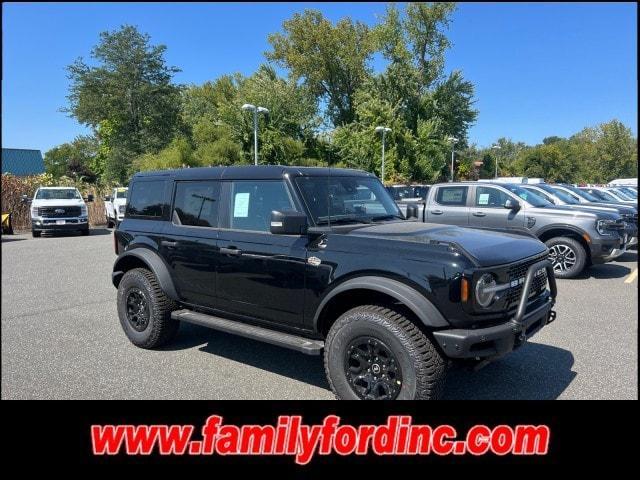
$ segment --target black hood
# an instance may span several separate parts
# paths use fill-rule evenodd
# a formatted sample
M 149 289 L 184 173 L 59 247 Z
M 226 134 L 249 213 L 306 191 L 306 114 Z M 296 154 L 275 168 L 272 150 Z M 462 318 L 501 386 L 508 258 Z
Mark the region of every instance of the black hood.
M 346 235 L 351 236 L 377 238 L 422 244 L 445 243 L 454 246 L 479 266 L 484 267 L 510 263 L 542 253 L 546 250 L 546 246 L 536 238 L 520 234 L 446 225 L 406 221 L 373 225 L 351 230 Z

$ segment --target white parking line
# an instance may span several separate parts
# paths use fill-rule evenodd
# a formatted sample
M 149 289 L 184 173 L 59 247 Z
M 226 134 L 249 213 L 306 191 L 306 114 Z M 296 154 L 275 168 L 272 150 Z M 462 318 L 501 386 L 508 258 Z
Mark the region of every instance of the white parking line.
M 637 278 L 638 274 L 638 268 L 636 268 L 628 277 L 628 278 L 623 282 L 628 284 L 631 283 Z

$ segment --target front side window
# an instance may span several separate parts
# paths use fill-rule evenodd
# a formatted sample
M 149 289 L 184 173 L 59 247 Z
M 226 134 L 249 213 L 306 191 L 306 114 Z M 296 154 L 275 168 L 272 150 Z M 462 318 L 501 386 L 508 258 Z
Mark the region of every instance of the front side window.
M 252 180 L 248 181 L 231 181 L 231 190 L 229 225 L 230 229 L 270 232 L 271 211 L 289 211 L 296 210 L 289 192 L 283 181 L 263 181 Z
M 527 191 L 533 193 L 541 197 L 550 203 L 555 203 L 554 199 L 549 195 L 547 193 L 540 190 L 530 189 L 532 188 L 522 187 Z
M 70 200 L 83 199 L 77 189 L 73 188 L 69 188 L 67 189 L 39 189 L 37 193 L 35 198 L 41 200 Z
M 127 211 L 129 216 L 154 217 L 162 217 L 164 204 L 164 181 L 141 181 L 134 183 L 132 188 L 128 203 L 128 207 Z
M 489 208 L 502 208 L 510 197 L 508 194 L 498 189 L 490 187 L 476 187 L 475 206 Z
M 173 215 L 173 223 L 178 225 L 189 226 L 216 227 L 218 220 L 219 190 L 219 182 L 211 181 L 193 181 L 189 182 L 177 182 L 175 191 Z
M 436 194 L 436 202 L 441 205 L 446 206 L 465 206 L 467 200 L 468 186 L 452 186 L 450 187 L 439 187 Z
M 401 213 L 393 199 L 377 178 L 356 176 L 334 176 L 328 177 L 314 176 L 312 177 L 298 177 L 296 182 L 305 203 L 316 225 L 351 222 L 358 223 L 370 223 L 374 221 L 397 217 L 402 218 Z

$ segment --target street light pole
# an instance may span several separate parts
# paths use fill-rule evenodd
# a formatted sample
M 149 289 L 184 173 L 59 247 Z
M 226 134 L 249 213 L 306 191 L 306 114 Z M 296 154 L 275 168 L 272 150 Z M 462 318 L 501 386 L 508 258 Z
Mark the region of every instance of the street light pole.
M 501 148 L 499 145 L 495 144 L 491 147 L 494 150 L 496 150 L 495 163 L 495 176 L 494 178 L 498 179 L 498 156 L 497 151 L 501 149 Z
M 451 165 L 451 173 L 450 182 L 454 182 L 454 159 L 455 145 L 458 141 L 458 139 L 452 136 L 451 136 L 446 139 L 452 143 Z
M 254 164 L 258 166 L 258 114 L 263 113 L 268 114 L 269 110 L 263 107 L 256 106 L 251 104 L 245 104 L 242 106 L 242 110 L 249 110 L 253 112 L 254 134 Z
M 382 132 L 382 153 L 381 176 L 381 181 L 384 185 L 384 177 L 385 157 L 385 145 L 386 133 L 391 132 L 391 129 L 387 127 L 382 126 L 378 126 L 375 128 L 375 132 Z

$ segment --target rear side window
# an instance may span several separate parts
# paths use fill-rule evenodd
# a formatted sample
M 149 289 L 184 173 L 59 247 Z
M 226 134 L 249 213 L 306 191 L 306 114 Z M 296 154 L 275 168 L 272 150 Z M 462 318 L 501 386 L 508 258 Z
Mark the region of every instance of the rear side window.
M 449 187 L 439 187 L 436 193 L 436 202 L 441 205 L 450 206 L 465 206 L 467 198 L 468 188 L 467 186 L 453 186 Z
M 190 182 L 176 182 L 173 216 L 173 223 L 178 225 L 189 226 L 216 227 L 218 222 L 219 188 L 219 182 L 213 181 L 194 181 Z
M 129 196 L 127 212 L 128 216 L 144 217 L 151 218 L 157 218 L 162 217 L 164 204 L 164 180 L 157 181 L 143 181 L 135 182 L 132 187 Z

